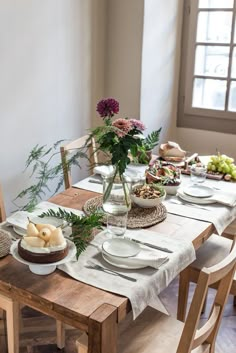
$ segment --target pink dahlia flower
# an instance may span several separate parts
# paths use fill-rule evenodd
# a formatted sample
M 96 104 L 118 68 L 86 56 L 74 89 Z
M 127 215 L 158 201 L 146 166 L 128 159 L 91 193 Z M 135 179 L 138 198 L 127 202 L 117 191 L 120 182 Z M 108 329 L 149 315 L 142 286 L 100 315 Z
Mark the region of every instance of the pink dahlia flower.
M 112 98 L 106 98 L 108 99 L 103 99 L 98 102 L 96 111 L 97 111 L 102 118 L 111 117 L 118 113 L 119 111 L 119 102 Z
M 130 121 L 133 127 L 141 131 L 144 131 L 146 128 L 144 124 L 139 120 L 135 119 L 130 119 Z
M 123 137 L 128 134 L 128 133 L 133 127 L 130 121 L 126 119 L 120 118 L 118 119 L 117 119 L 112 123 L 112 127 L 113 126 L 120 130 L 115 131 L 118 137 Z

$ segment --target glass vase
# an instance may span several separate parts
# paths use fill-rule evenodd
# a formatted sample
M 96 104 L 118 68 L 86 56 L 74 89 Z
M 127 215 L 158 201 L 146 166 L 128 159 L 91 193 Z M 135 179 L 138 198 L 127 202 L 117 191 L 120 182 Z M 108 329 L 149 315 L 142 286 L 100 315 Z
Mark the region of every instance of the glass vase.
M 104 177 L 103 180 L 103 209 L 107 215 L 107 227 L 108 231 L 114 235 L 119 236 L 124 234 L 126 230 L 126 227 L 128 212 L 131 208 L 131 197 L 130 199 L 131 183 L 124 176 L 112 175 L 114 176 Z
M 114 214 L 118 214 L 125 213 L 129 211 L 131 207 L 131 200 L 130 196 L 131 186 L 131 182 L 127 180 L 128 179 L 123 176 L 116 175 L 112 175 L 114 176 L 103 177 L 103 208 L 105 212 Z

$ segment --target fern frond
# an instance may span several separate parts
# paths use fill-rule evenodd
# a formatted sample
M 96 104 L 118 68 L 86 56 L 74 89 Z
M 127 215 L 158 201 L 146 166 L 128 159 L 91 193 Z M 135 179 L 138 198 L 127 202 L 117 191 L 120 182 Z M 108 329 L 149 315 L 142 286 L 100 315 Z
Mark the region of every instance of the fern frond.
M 159 141 L 160 134 L 161 130 L 161 128 L 158 130 L 154 131 L 147 136 L 143 141 L 143 146 L 144 146 L 146 150 L 151 150 L 158 145 Z

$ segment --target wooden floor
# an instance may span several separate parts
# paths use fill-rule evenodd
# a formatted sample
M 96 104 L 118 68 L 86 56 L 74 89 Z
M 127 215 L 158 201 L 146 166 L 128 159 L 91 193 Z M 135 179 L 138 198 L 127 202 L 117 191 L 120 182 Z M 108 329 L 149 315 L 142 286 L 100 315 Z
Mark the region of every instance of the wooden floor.
M 23 340 L 24 346 L 20 348 L 20 353 L 56 353 L 60 352 L 69 353 L 77 353 L 75 342 L 76 339 L 80 333 L 76 330 L 68 330 L 66 334 L 66 346 L 64 350 L 60 351 L 57 348 L 55 344 L 55 337 L 54 332 L 55 329 L 54 320 L 48 319 L 47 320 L 38 313 L 28 308 L 24 308 L 23 310 L 25 336 Z M 218 335 L 216 349 L 215 353 L 236 353 L 236 307 L 233 306 L 233 299 L 231 295 L 225 309 L 222 324 Z M 177 299 L 178 282 L 176 279 L 160 296 L 163 302 L 171 315 L 176 316 L 177 306 L 176 307 Z M 0 353 L 7 353 L 3 329 L 0 326 Z M 42 324 L 42 320 L 44 320 L 44 329 L 39 332 L 35 333 L 37 331 L 37 327 Z M 213 299 L 215 290 L 212 290 L 209 294 L 208 303 Z M 208 304 L 206 311 L 202 317 L 202 321 L 206 317 L 209 311 L 209 306 Z M 191 294 L 194 290 L 194 284 L 191 288 Z M 46 340 L 47 344 L 42 344 Z

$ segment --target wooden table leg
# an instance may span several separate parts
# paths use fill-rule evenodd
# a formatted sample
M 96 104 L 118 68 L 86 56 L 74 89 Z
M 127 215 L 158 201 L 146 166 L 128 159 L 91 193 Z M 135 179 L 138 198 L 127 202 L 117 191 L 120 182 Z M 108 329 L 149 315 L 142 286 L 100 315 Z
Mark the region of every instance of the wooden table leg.
M 104 304 L 96 310 L 89 318 L 88 335 L 88 353 L 117 353 L 117 308 L 109 304 Z
M 65 329 L 64 325 L 61 321 L 57 320 L 56 319 L 56 324 L 57 340 L 57 346 L 59 349 L 63 349 L 65 346 Z
M 0 294 L 0 307 L 6 311 L 7 332 L 8 350 L 9 353 L 18 353 L 19 351 L 19 322 L 20 310 L 19 303 L 16 301 L 10 298 Z

